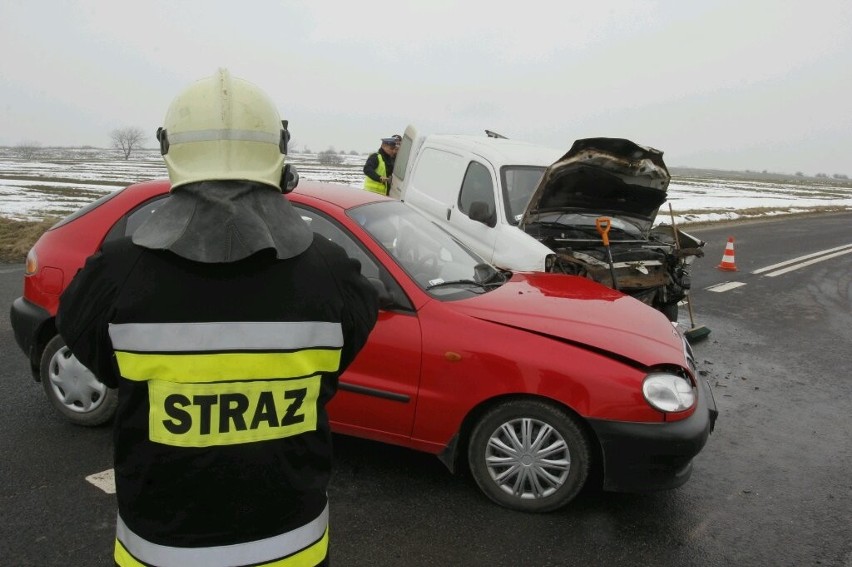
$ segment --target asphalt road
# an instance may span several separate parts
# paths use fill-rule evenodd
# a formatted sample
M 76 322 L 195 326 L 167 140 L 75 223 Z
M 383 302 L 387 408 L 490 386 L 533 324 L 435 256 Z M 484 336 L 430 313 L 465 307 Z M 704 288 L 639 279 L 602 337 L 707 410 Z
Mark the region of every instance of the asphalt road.
M 852 253 L 844 253 L 780 274 L 784 267 L 753 273 L 774 264 L 852 244 L 852 213 L 723 226 L 689 231 L 707 241 L 705 258 L 698 260 L 693 271 L 695 323 L 712 330 L 695 348 L 701 372 L 711 382 L 721 414 L 715 431 L 696 461 L 692 479 L 678 490 L 648 495 L 610 494 L 588 489 L 565 510 L 546 515 L 528 515 L 499 508 L 480 495 L 470 478 L 450 475 L 433 456 L 341 436 L 335 438 L 336 470 L 330 487 L 332 560 L 338 566 L 453 565 L 560 566 L 565 565 L 648 566 L 852 566 L 852 380 L 849 368 L 852 336 Z M 69 425 L 52 411 L 14 341 L 7 316 L 0 317 L 0 534 L 0 566 L 110 566 L 115 514 L 115 498 L 84 479 L 111 467 L 109 428 L 85 429 Z M 0 304 L 6 309 L 21 291 L 22 265 L 0 265 Z M 734 236 L 736 272 L 718 270 L 728 236 Z M 687 310 L 681 308 L 681 323 L 690 326 Z

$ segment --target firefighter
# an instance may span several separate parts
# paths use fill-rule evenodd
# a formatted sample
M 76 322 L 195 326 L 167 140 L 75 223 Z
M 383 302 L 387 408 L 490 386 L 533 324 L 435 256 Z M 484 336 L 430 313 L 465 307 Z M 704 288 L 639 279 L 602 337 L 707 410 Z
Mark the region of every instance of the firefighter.
M 369 155 L 363 168 L 365 176 L 363 189 L 383 195 L 388 195 L 394 166 L 395 158 L 401 142 L 401 136 L 396 135 L 386 138 L 382 138 L 379 150 Z
M 103 383 L 120 391 L 114 438 L 114 462 L 118 509 L 114 559 L 120 566 L 328 565 L 328 508 L 326 490 L 332 463 L 330 431 L 325 407 L 336 391 L 338 378 L 364 344 L 377 318 L 377 293 L 340 247 L 314 234 L 282 194 L 287 133 L 273 103 L 259 88 L 222 70 L 193 84 L 174 99 L 157 134 L 172 185 L 170 196 L 131 237 L 108 243 L 86 263 L 61 298 L 57 327 L 70 349 Z

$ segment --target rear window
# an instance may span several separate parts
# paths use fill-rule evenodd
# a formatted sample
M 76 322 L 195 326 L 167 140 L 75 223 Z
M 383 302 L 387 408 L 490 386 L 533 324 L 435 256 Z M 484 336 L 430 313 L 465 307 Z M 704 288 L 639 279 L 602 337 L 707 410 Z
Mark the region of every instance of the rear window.
M 125 189 L 119 189 L 96 200 L 64 218 L 50 228 L 49 230 L 55 229 L 71 222 L 83 216 L 107 202 L 119 194 L 119 193 Z

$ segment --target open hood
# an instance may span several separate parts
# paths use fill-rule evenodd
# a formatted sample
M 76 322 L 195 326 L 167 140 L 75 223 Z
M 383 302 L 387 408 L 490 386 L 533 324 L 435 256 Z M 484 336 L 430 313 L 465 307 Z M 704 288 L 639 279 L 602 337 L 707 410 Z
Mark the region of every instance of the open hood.
M 522 228 L 542 213 L 563 212 L 575 212 L 611 216 L 627 216 L 650 226 L 656 217 L 659 208 L 665 201 L 670 178 L 670 174 L 662 158 L 664 152 L 648 147 L 640 146 L 629 140 L 618 138 L 589 138 L 576 140 L 569 151 L 556 162 L 547 168 L 525 211 L 520 223 Z

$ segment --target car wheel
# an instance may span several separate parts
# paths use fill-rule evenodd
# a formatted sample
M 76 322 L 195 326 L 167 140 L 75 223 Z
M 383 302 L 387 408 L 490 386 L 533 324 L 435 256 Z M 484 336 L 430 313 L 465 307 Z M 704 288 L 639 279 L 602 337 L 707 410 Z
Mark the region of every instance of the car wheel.
M 115 412 L 118 402 L 117 390 L 109 389 L 101 382 L 81 363 L 75 357 L 67 347 L 61 337 L 57 335 L 48 342 L 42 355 L 40 367 L 40 379 L 49 400 L 55 408 L 74 424 L 85 426 L 94 426 L 102 424 L 110 420 Z
M 575 418 L 564 410 L 543 401 L 515 400 L 495 407 L 482 417 L 472 432 L 468 449 L 468 460 L 471 473 L 481 490 L 493 501 L 508 508 L 529 512 L 549 512 L 564 506 L 576 496 L 588 478 L 591 456 L 589 441 Z

